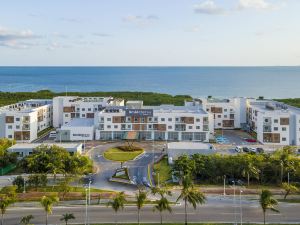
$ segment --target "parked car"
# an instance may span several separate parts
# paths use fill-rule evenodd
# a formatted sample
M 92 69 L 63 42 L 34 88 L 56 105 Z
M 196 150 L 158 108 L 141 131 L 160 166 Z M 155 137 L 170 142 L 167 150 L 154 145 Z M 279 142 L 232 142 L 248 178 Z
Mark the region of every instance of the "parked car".
M 243 181 L 239 179 L 229 178 L 227 181 L 228 184 L 231 185 L 236 184 L 234 185 L 243 186 L 244 184 L 244 182 Z
M 145 186 L 150 188 L 151 186 L 148 181 L 146 177 L 143 177 L 142 182 Z
M 54 138 L 55 139 L 57 135 L 56 132 L 57 131 L 51 131 L 49 134 L 49 138 Z
M 240 146 L 236 146 L 235 149 L 236 152 L 241 153 L 243 150 L 244 149 Z
M 251 153 L 256 153 L 257 151 L 257 149 L 253 147 L 250 147 L 249 149 Z
M 259 153 L 264 153 L 264 149 L 259 147 L 257 149 L 256 147 L 256 152 Z
M 254 139 L 252 139 L 246 138 L 245 141 L 251 143 L 253 143 L 258 142 Z
M 247 152 L 246 153 L 250 152 L 250 149 L 247 147 L 243 147 L 243 152 Z

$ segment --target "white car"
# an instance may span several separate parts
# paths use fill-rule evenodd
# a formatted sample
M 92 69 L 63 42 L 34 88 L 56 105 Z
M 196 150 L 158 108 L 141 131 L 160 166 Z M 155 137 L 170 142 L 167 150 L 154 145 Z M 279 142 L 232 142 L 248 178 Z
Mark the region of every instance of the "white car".
M 250 152 L 256 153 L 257 152 L 256 148 L 251 147 L 249 148 Z
M 51 131 L 49 135 L 49 138 L 56 138 L 56 135 L 57 137 L 56 131 Z
M 235 151 L 239 153 L 243 152 L 243 148 L 240 146 L 236 146 L 235 149 Z

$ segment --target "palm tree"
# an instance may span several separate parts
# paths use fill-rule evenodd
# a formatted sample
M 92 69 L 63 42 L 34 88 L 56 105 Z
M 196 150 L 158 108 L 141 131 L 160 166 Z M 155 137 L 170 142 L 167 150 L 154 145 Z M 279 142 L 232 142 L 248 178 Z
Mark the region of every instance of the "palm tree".
M 275 212 L 279 212 L 279 210 L 275 209 L 275 206 L 278 205 L 278 201 L 274 198 L 273 197 L 272 193 L 268 190 L 262 190 L 262 193 L 261 191 L 259 202 L 263 211 L 264 225 L 266 220 L 265 217 L 266 217 L 266 213 L 267 209 L 269 209 Z
M 124 192 L 121 192 L 117 194 L 113 200 L 113 201 L 108 202 L 107 205 L 107 206 L 111 206 L 113 210 L 114 210 L 116 215 L 115 218 L 115 224 L 117 225 L 118 221 L 117 220 L 117 212 L 121 209 L 123 210 L 124 209 L 124 205 L 126 201 Z
M 14 202 L 13 199 L 10 198 L 5 195 L 1 197 L 0 202 L 1 218 L 1 225 L 3 225 L 4 219 L 4 215 L 9 205 L 13 203 Z
M 289 194 L 299 191 L 298 187 L 297 187 L 294 185 L 286 183 L 284 183 L 283 182 L 282 187 L 285 191 L 284 198 L 285 200 Z
M 146 192 L 139 190 L 139 191 L 136 195 L 136 203 L 138 211 L 138 225 L 140 225 L 140 211 L 141 209 L 144 205 L 146 201 L 147 197 L 147 192 Z
M 167 211 L 171 213 L 172 211 L 169 200 L 164 196 L 160 196 L 162 197 L 156 202 L 158 203 L 154 206 L 153 210 L 155 211 L 155 210 L 159 211 L 160 215 L 160 224 L 162 225 L 163 217 L 163 211 Z
M 252 162 L 250 162 L 250 158 L 247 162 L 246 161 L 244 167 L 242 171 L 242 176 L 245 177 L 247 176 L 247 185 L 249 188 L 250 182 L 250 176 L 251 176 L 257 179 L 258 181 L 259 179 L 259 174 L 260 172 L 258 168 L 254 166 Z
M 20 224 L 29 225 L 30 221 L 35 217 L 32 215 L 28 215 L 23 217 L 22 218 L 20 222 Z
M 40 202 L 46 213 L 46 225 L 48 224 L 48 215 L 51 214 L 52 214 L 52 210 L 53 204 L 57 203 L 59 200 L 60 199 L 56 196 L 44 196 L 42 197 Z
M 70 214 L 68 213 L 64 214 L 63 214 L 61 219 L 59 220 L 64 221 L 65 221 L 65 224 L 68 225 L 68 221 L 71 219 L 75 219 L 75 217 L 71 212 Z
M 185 224 L 187 225 L 188 218 L 187 217 L 187 205 L 188 203 L 192 205 L 195 210 L 198 204 L 204 204 L 206 199 L 203 193 L 194 188 L 194 186 L 189 175 L 187 175 L 183 177 L 182 182 L 183 187 L 182 188 L 181 193 L 177 200 L 177 201 L 181 199 L 184 200 L 185 206 Z

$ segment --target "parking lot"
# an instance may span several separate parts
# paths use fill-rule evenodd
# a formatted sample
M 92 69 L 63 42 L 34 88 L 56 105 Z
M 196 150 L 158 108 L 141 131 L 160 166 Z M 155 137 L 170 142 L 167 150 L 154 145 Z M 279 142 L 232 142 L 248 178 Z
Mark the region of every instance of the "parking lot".
M 259 144 L 259 143 L 255 141 L 255 139 L 246 132 L 239 130 L 216 130 L 215 138 L 216 136 L 216 141 L 218 144 L 237 145 L 255 145 Z

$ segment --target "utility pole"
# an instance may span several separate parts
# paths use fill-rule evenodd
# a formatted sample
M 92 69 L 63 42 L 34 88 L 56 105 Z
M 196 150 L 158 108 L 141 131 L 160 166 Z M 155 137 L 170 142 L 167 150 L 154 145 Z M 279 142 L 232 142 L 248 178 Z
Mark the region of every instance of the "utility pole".
M 237 225 L 237 221 L 236 208 L 236 189 L 235 180 L 233 181 L 234 193 L 234 219 L 235 217 L 234 221 L 234 225 Z
M 224 197 L 226 194 L 226 175 L 224 175 L 223 178 L 224 178 L 224 182 L 223 193 Z
M 243 192 L 244 191 L 240 190 L 240 224 L 242 225 L 243 223 L 243 214 L 242 209 L 241 196 Z

